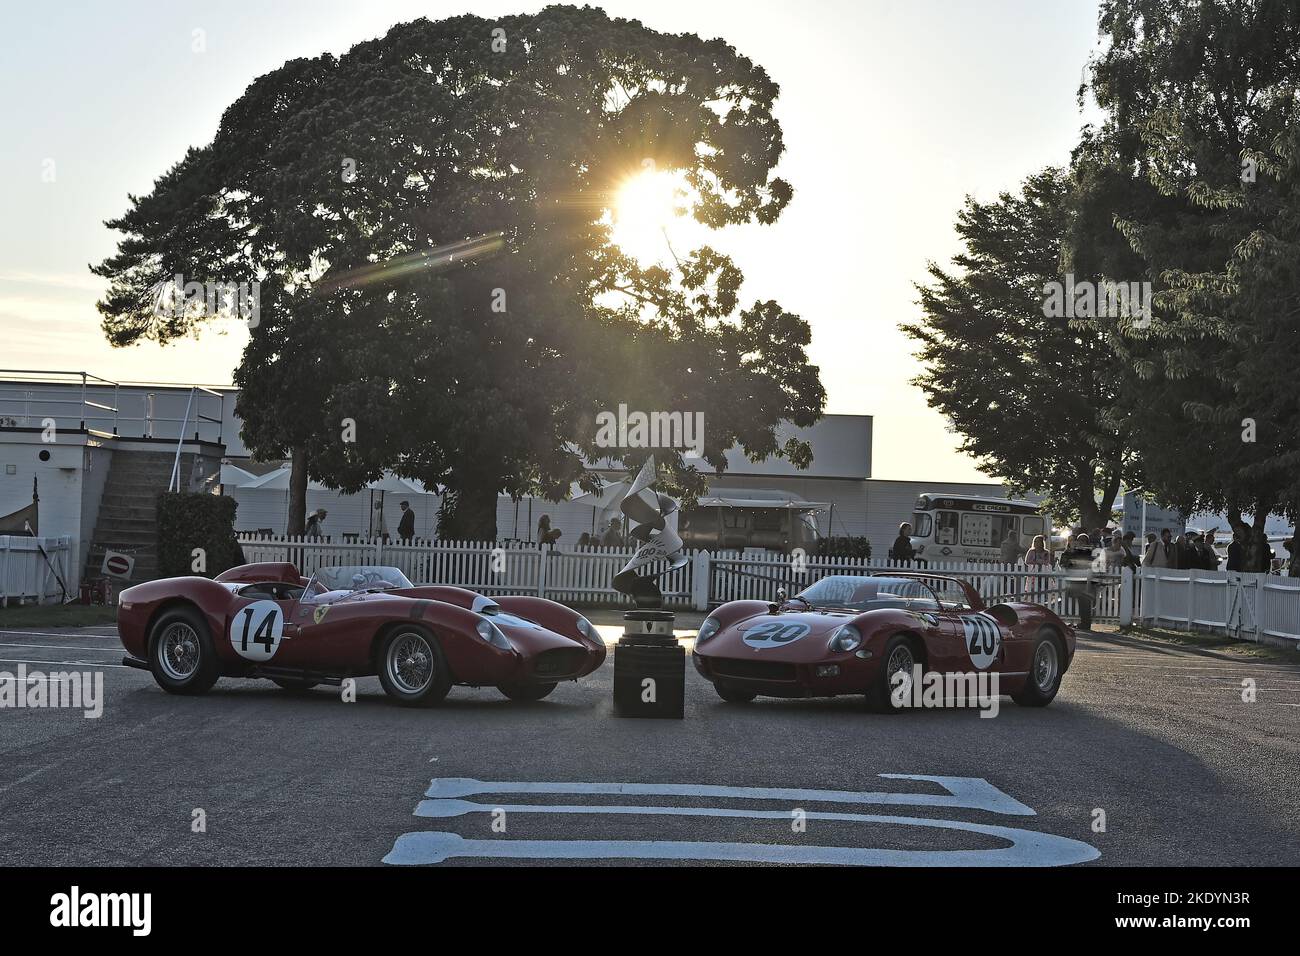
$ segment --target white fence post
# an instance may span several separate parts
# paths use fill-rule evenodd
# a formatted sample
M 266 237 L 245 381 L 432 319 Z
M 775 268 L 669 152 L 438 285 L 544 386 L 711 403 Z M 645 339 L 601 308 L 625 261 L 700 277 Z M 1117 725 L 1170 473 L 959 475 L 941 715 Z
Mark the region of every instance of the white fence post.
M 1125 566 L 1121 572 L 1119 611 L 1119 624 L 1121 628 L 1130 627 L 1133 621 L 1134 599 L 1134 584 L 1135 580 L 1132 568 Z
M 539 549 L 538 577 L 537 578 L 537 596 L 543 598 L 546 596 L 548 560 L 548 549 L 544 546 Z
M 699 611 L 707 610 L 708 604 L 711 561 L 710 552 L 703 550 L 695 553 L 692 563 L 692 601 L 694 609 Z

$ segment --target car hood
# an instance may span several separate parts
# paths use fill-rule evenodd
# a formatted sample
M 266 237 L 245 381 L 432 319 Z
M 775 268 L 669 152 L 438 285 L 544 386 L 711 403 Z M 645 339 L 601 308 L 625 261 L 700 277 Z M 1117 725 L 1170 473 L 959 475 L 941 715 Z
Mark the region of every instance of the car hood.
M 851 612 L 798 611 L 794 612 L 762 613 L 743 618 L 724 627 L 712 638 L 696 649 L 703 656 L 743 657 L 759 660 L 803 661 L 819 660 L 827 656 L 827 643 L 831 635 L 841 626 L 854 620 L 858 615 Z

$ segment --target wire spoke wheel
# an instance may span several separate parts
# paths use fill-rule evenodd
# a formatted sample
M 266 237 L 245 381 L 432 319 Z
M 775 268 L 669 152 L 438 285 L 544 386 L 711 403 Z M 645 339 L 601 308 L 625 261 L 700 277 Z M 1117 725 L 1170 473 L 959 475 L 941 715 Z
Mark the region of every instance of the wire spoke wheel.
M 188 680 L 198 669 L 200 661 L 201 647 L 198 635 L 190 625 L 182 622 L 176 622 L 169 625 L 160 637 L 158 647 L 158 663 L 166 675 L 173 680 L 180 682 Z
M 1049 639 L 1040 643 L 1035 652 L 1033 663 L 1033 674 L 1036 685 L 1042 692 L 1050 692 L 1054 686 L 1057 677 L 1059 666 L 1058 653 L 1055 643 Z
M 435 675 L 435 660 L 433 652 L 426 638 L 418 633 L 408 632 L 401 635 L 391 644 L 386 662 L 387 674 L 392 683 L 404 693 L 417 694 L 429 686 Z

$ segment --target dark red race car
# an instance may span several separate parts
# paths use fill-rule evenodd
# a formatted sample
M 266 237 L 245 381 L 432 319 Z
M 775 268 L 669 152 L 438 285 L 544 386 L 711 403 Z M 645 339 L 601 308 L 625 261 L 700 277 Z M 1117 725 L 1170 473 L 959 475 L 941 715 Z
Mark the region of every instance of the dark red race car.
M 305 690 L 319 683 L 339 684 L 346 678 L 378 675 L 386 693 L 403 705 L 428 706 L 443 700 L 452 685 L 495 686 L 510 699 L 534 701 L 546 697 L 560 681 L 577 679 L 600 667 L 607 651 L 597 631 L 582 615 L 558 603 L 531 596 L 491 598 L 454 586 L 413 586 L 400 570 L 386 566 L 323 567 L 307 580 L 289 563 L 259 563 L 229 569 L 214 579 L 187 577 L 158 580 L 131 587 L 119 595 L 118 628 L 129 666 L 150 670 L 162 688 L 176 694 L 201 694 L 221 677 L 266 678 L 289 690 Z
M 700 626 L 693 655 L 695 666 L 727 702 L 747 702 L 760 695 L 786 698 L 863 694 L 872 710 L 891 712 L 910 705 L 916 676 L 933 674 L 978 676 L 996 674 L 999 692 L 1026 706 L 1045 706 L 1053 700 L 1075 652 L 1075 632 L 1047 607 L 1024 603 L 999 603 L 987 608 L 974 588 L 957 578 L 924 574 L 888 573 L 865 576 L 836 575 L 824 577 L 799 594 L 775 604 L 758 601 L 736 601 L 719 606 Z

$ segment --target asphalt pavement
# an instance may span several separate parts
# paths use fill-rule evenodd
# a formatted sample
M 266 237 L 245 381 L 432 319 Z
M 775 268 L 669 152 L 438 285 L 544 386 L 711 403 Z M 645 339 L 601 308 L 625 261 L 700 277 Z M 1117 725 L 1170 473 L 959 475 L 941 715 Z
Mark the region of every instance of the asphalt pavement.
M 360 680 L 355 703 L 328 686 L 296 696 L 269 683 L 223 679 L 203 698 L 178 698 L 161 692 L 148 673 L 119 666 L 122 650 L 112 627 L 0 629 L 0 675 L 26 667 L 28 681 L 71 670 L 103 674 L 102 716 L 90 719 L 75 709 L 0 708 L 0 865 L 280 865 L 473 864 L 806 862 L 1031 865 L 1297 865 L 1300 855 L 1300 668 L 1101 634 L 1080 634 L 1080 650 L 1055 703 L 1044 709 L 1021 709 L 1004 697 L 996 717 L 982 718 L 977 710 L 919 710 L 891 716 L 866 714 L 859 698 L 724 704 L 688 664 L 685 720 L 620 719 L 612 715 L 612 664 L 536 703 L 512 703 L 493 690 L 456 688 L 433 710 L 402 709 L 387 701 L 376 679 Z M 600 630 L 612 644 L 621 628 L 603 623 Z

